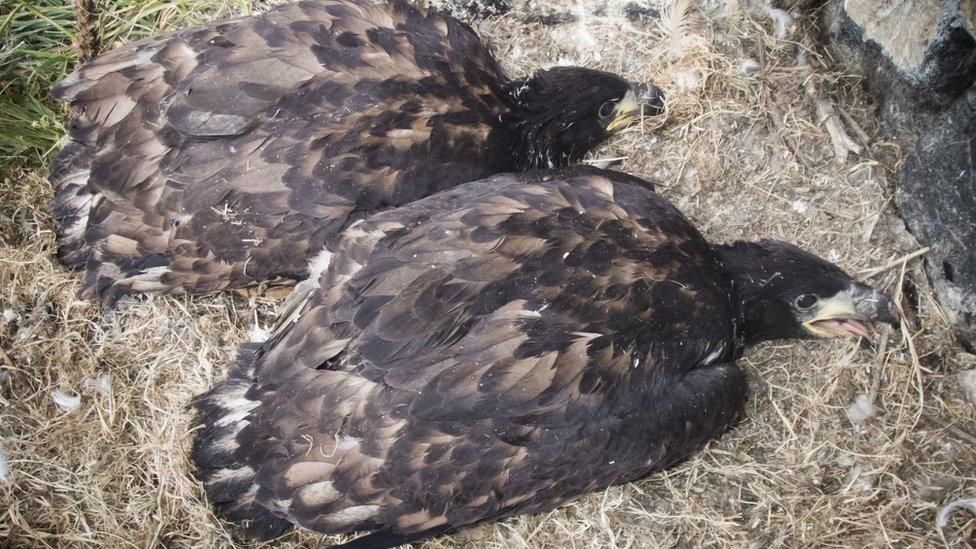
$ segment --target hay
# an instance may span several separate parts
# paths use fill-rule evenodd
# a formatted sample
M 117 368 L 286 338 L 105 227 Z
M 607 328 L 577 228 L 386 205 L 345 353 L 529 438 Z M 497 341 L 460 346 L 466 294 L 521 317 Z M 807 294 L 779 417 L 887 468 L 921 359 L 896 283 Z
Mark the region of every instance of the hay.
M 513 74 L 556 63 L 581 63 L 661 84 L 668 95 L 668 114 L 635 127 L 593 155 L 592 160 L 624 158 L 621 169 L 661 180 L 660 189 L 716 241 L 769 236 L 796 242 L 896 293 L 909 321 L 901 332 L 884 329 L 871 347 L 845 341 L 772 343 L 750 350 L 742 362 L 755 379 L 755 395 L 743 424 L 693 459 L 643 481 L 610 489 L 543 516 L 521 517 L 429 542 L 424 547 L 575 547 L 869 545 L 944 545 L 963 543 L 976 533 L 976 520 L 964 507 L 947 516 L 944 528 L 935 523 L 940 505 L 974 495 L 976 414 L 959 389 L 956 373 L 973 365 L 953 347 L 949 330 L 920 268 L 919 247 L 891 211 L 892 175 L 902 158 L 898 145 L 884 141 L 854 78 L 832 69 L 822 51 L 804 51 L 813 71 L 797 70 L 797 46 L 813 34 L 809 21 L 796 17 L 786 39 L 775 38 L 769 14 L 731 2 L 705 9 L 667 10 L 668 25 L 627 21 L 621 2 L 549 3 L 576 22 L 546 27 L 530 12 L 546 4 L 538 0 L 477 25 Z M 189 399 L 221 377 L 237 343 L 274 318 L 275 298 L 223 295 L 197 299 L 156 297 L 127 305 L 107 322 L 91 303 L 76 300 L 77 279 L 53 261 L 53 226 L 45 207 L 51 195 L 38 166 L 50 143 L 42 137 L 21 153 L 35 157 L 6 165 L 0 203 L 0 450 L 0 537 L 17 546 L 105 545 L 122 546 L 233 546 L 236 542 L 206 506 L 201 488 L 188 474 Z M 136 3 L 119 2 L 114 9 L 141 19 L 127 31 L 111 14 L 102 14 L 103 46 L 196 16 L 155 1 L 156 15 L 144 18 Z M 840 165 L 806 82 L 811 81 L 865 150 Z M 316 546 L 322 537 L 296 532 L 284 538 L 282 546 Z M 847 411 L 856 402 L 872 412 L 853 425 Z M 76 408 L 55 404 L 55 393 L 79 398 Z M 57 48 L 71 47 L 68 35 Z

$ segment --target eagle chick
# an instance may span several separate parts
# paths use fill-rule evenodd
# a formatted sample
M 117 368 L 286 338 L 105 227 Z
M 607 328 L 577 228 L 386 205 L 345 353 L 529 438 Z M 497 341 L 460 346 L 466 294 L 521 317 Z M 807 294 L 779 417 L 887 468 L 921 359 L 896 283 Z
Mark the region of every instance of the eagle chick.
M 627 482 L 675 464 L 730 428 L 742 416 L 747 396 L 746 376 L 736 363 L 746 345 L 769 339 L 867 334 L 864 321 L 893 321 L 889 297 L 852 279 L 836 266 L 790 245 L 773 241 L 713 246 L 674 208 L 638 178 L 593 168 L 578 167 L 481 179 L 369 218 L 351 227 L 332 253 L 323 257 L 321 273 L 296 287 L 268 341 L 240 349 L 239 364 L 225 381 L 195 401 L 201 426 L 191 455 L 210 499 L 223 517 L 244 523 L 249 534 L 270 539 L 294 524 L 325 533 L 370 532 L 349 547 L 390 547 L 517 514 L 545 512 L 592 491 Z
M 84 270 L 84 291 L 109 306 L 129 292 L 206 293 L 264 282 L 274 284 L 306 277 L 310 254 L 333 242 L 342 229 L 366 216 L 493 173 L 569 165 L 644 112 L 657 113 L 664 106 L 657 87 L 631 84 L 612 74 L 578 67 L 549 68 L 524 79 L 509 79 L 471 28 L 455 19 L 399 0 L 382 6 L 362 0 L 303 0 L 251 17 L 212 23 L 128 44 L 82 66 L 53 91 L 70 104 L 76 118 L 64 147 L 53 163 L 50 179 L 55 191 L 53 210 L 58 223 L 58 255 L 68 267 Z

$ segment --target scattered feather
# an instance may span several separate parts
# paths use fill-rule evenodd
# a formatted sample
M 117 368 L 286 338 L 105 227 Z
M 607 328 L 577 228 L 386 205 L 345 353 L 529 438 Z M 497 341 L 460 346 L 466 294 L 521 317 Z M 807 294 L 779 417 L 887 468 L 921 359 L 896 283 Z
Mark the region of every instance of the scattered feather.
M 752 75 L 759 72 L 762 68 L 759 62 L 754 59 L 750 58 L 743 61 L 740 65 L 739 69 L 742 74 L 748 75 Z
M 957 376 L 961 387 L 965 396 L 971 403 L 976 404 L 976 369 L 973 369 L 961 372 Z
M 9 467 L 5 450 L 2 440 L 0 440 L 0 483 L 4 483 L 8 482 L 9 476 Z
M 859 427 L 876 413 L 876 409 L 868 396 L 864 394 L 860 394 L 855 399 L 853 403 L 846 409 L 846 413 L 850 421 L 855 427 Z
M 794 20 L 791 14 L 784 10 L 776 8 L 769 8 L 768 13 L 773 23 L 774 36 L 779 39 L 785 39 L 790 33 L 793 26 Z
M 12 322 L 20 319 L 20 315 L 13 310 L 8 308 L 2 311 L 2 320 L 4 324 L 8 324 Z
M 690 16 L 690 11 L 693 4 L 693 0 L 674 0 L 663 11 L 660 22 L 660 26 L 663 32 L 674 39 L 679 39 L 689 34 L 692 24 Z
M 255 323 L 253 327 L 250 332 L 249 337 L 250 342 L 258 343 L 262 343 L 268 340 L 271 334 L 270 330 Z
M 70 412 L 78 408 L 81 402 L 81 396 L 76 394 L 72 395 L 66 393 L 59 390 L 53 390 L 51 394 L 53 401 L 58 408 L 64 412 Z
M 92 389 L 103 395 L 108 395 L 111 391 L 111 375 L 107 373 L 103 373 L 93 377 L 89 377 L 84 380 L 82 385 L 84 389 Z
M 976 498 L 962 498 L 953 501 L 940 508 L 937 517 L 937 523 L 939 527 L 943 527 L 947 526 L 951 515 L 958 509 L 967 509 L 976 515 Z
M 205 348 L 198 351 L 197 362 L 194 368 L 195 372 L 209 375 L 213 369 L 213 365 L 207 356 Z
M 801 215 L 806 214 L 808 210 L 809 204 L 807 201 L 801 198 L 799 198 L 790 203 L 793 211 Z
M 685 91 L 694 90 L 701 88 L 703 83 L 702 75 L 700 71 L 692 69 L 693 70 L 688 70 L 680 71 L 674 75 L 674 84 L 680 89 Z

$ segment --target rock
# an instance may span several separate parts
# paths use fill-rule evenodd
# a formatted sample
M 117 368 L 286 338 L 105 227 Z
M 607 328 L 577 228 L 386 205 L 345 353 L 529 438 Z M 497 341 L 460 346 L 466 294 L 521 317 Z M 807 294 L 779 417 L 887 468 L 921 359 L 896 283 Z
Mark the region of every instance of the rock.
M 547 5 L 543 6 L 529 5 L 525 10 L 524 21 L 538 23 L 549 26 L 552 26 L 575 22 L 578 20 L 578 16 L 570 10 Z
M 974 0 L 903 0 L 896 2 L 877 2 L 873 0 L 845 0 L 828 5 L 825 36 L 841 63 L 865 76 L 864 84 L 879 102 L 879 111 L 888 131 L 902 138 L 911 138 L 910 129 L 936 115 L 947 107 L 976 81 L 976 42 L 973 37 Z
M 919 134 L 916 147 L 903 166 L 895 199 L 897 208 L 912 233 L 924 244 L 932 248 L 925 256 L 926 270 L 932 282 L 937 298 L 955 327 L 960 340 L 968 350 L 976 350 L 976 87 L 973 87 L 948 110 L 931 121 Z
M 839 63 L 864 76 L 864 87 L 875 98 L 884 136 L 898 140 L 910 153 L 899 175 L 895 204 L 911 233 L 931 250 L 925 257 L 926 270 L 941 305 L 954 324 L 961 343 L 968 349 L 976 349 L 976 170 L 976 41 L 975 36 L 976 0 L 904 0 L 880 2 L 873 0 L 839 0 L 824 7 L 824 36 Z
M 627 19 L 633 23 L 638 25 L 645 26 L 660 20 L 660 10 L 656 7 L 646 2 L 639 2 L 633 1 L 628 3 L 624 6 L 623 11 Z
M 512 6 L 510 0 L 444 0 L 434 4 L 439 9 L 462 19 L 466 19 L 470 17 L 486 17 L 508 13 Z

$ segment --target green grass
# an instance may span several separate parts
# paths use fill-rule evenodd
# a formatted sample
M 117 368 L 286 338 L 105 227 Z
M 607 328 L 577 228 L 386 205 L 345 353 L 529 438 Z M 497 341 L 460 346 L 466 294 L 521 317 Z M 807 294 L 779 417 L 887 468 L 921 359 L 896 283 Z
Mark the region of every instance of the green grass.
M 43 163 L 64 130 L 59 120 L 62 110 L 46 96 L 51 84 L 63 78 L 75 60 L 75 52 L 71 46 L 74 35 L 74 12 L 71 6 L 42 1 L 8 0 L 0 8 L 0 42 L 4 43 L 0 55 L 0 170 L 15 165 L 35 167 Z
M 1 0 L 0 5 L 0 173 L 7 177 L 14 167 L 22 169 L 44 169 L 65 130 L 63 123 L 65 108 L 48 95 L 50 88 L 67 75 L 76 63 L 77 51 L 73 45 L 76 29 L 74 5 L 67 0 Z M 99 0 L 96 5 L 98 37 L 103 51 L 134 40 L 214 18 L 250 12 L 251 0 Z

